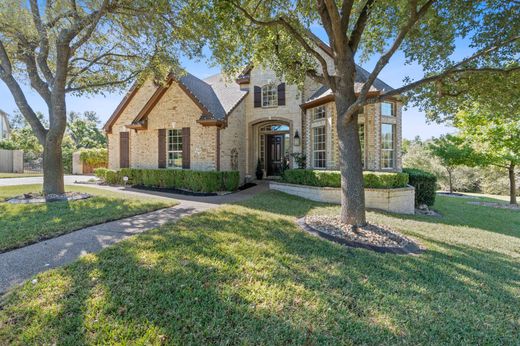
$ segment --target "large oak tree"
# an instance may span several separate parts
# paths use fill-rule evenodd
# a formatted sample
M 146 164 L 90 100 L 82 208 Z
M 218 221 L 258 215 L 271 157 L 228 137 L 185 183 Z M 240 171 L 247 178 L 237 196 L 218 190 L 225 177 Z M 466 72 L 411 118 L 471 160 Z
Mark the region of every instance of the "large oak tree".
M 50 0 L 44 1 L 2 0 L 0 4 L 0 78 L 9 89 L 20 111 L 30 125 L 43 148 L 44 194 L 64 193 L 63 168 L 61 147 L 67 121 L 66 94 L 80 95 L 124 88 L 138 77 L 145 78 L 151 74 L 158 76 L 165 76 L 172 67 L 178 66 L 177 55 L 180 48 L 190 51 L 198 47 L 186 45 L 182 37 L 183 33 L 176 23 L 176 16 L 183 10 L 176 2 L 164 0 Z M 49 127 L 42 123 L 29 103 L 24 84 L 28 84 L 46 103 Z
M 208 41 L 213 50 L 213 56 L 227 71 L 236 73 L 244 64 L 267 65 L 291 82 L 301 83 L 306 78 L 310 78 L 331 88 L 335 98 L 342 179 L 342 222 L 360 226 L 366 223 L 361 156 L 357 125 L 358 114 L 364 105 L 378 102 L 419 89 L 426 85 L 440 86 L 445 78 L 460 78 L 468 75 L 511 71 L 506 62 L 518 57 L 518 45 L 520 26 L 518 2 L 499 0 L 477 1 L 427 0 L 303 0 L 298 1 L 276 0 L 190 0 L 194 10 L 199 15 L 193 22 L 203 24 L 196 28 Z M 402 52 L 407 62 L 416 62 L 424 71 L 424 76 L 416 80 L 405 79 L 402 87 L 375 95 L 369 92 L 373 83 L 397 51 Z M 377 62 L 359 92 L 355 92 L 356 63 L 361 63 L 370 58 Z M 332 64 L 328 64 L 311 29 L 315 24 L 325 28 L 332 54 Z M 472 53 L 458 60 L 452 58 L 456 46 L 470 45 Z

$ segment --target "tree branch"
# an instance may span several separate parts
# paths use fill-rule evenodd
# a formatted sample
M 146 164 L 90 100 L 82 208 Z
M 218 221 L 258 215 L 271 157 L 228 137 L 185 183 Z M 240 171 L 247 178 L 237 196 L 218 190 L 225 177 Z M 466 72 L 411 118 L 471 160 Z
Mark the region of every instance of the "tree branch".
M 316 58 L 320 64 L 322 68 L 323 72 L 323 76 L 328 86 L 332 86 L 335 82 L 333 78 L 329 75 L 328 70 L 328 66 L 323 56 L 316 50 L 312 48 L 299 31 L 290 24 L 286 19 L 282 17 L 265 21 L 257 19 L 244 8 L 234 1 L 231 1 L 232 5 L 234 6 L 246 16 L 246 18 L 256 25 L 269 27 L 270 26 L 281 26 L 285 28 L 289 33 L 292 36 L 301 44 L 305 51 Z M 310 38 L 313 42 L 315 41 L 311 38 Z
M 388 63 L 390 59 L 401 44 L 410 30 L 427 12 L 435 0 L 428 0 L 417 12 L 417 5 L 416 7 L 417 0 L 410 0 L 410 16 L 407 22 L 400 30 L 395 40 L 386 53 L 383 54 L 378 61 L 374 69 L 369 76 L 363 86 L 359 94 L 358 101 L 364 100 L 373 83 L 381 71 Z
M 469 73 L 505 73 L 505 74 L 520 70 L 520 66 L 506 69 L 483 67 L 485 68 L 480 68 L 450 69 L 438 74 L 423 78 L 423 79 L 416 81 L 402 87 L 388 91 L 378 96 L 374 97 L 367 98 L 363 101 L 358 104 L 361 106 L 368 104 L 380 102 L 412 90 L 425 84 L 437 81 L 450 76 L 453 75 Z
M 358 18 L 350 36 L 349 45 L 353 53 L 355 54 L 358 48 L 358 46 L 361 40 L 362 35 L 365 29 L 367 21 L 370 16 L 370 8 L 375 0 L 367 0 Z
M 354 3 L 354 0 L 343 0 L 343 2 L 341 10 L 341 30 L 344 36 L 348 33 L 347 32 L 350 20 L 350 16 L 352 12 L 352 8 Z
M 30 0 L 30 5 L 32 17 L 33 21 L 38 32 L 39 38 L 40 38 L 39 51 L 37 58 L 37 61 L 41 71 L 48 84 L 50 85 L 54 82 L 54 77 L 48 65 L 47 60 L 49 52 L 49 43 L 46 31 L 42 22 L 39 10 L 37 0 Z
M 104 82 L 97 83 L 87 84 L 77 87 L 69 87 L 64 91 L 68 93 L 82 91 L 88 89 L 92 89 L 99 88 L 107 86 L 113 86 L 118 85 L 125 84 L 132 80 L 143 71 L 135 71 L 126 78 L 121 80 Z

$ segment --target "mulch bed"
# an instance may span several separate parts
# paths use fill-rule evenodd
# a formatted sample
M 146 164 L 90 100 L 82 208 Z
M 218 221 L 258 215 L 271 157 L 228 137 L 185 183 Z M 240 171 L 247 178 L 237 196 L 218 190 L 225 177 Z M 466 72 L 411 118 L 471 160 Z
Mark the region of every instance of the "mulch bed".
M 72 192 L 67 192 L 63 194 L 50 194 L 45 196 L 40 193 L 29 193 L 14 197 L 6 200 L 7 203 L 16 204 L 30 204 L 51 202 L 64 201 L 72 201 L 86 199 L 91 197 L 91 195 L 86 193 Z
M 339 216 L 328 216 L 318 215 L 316 216 L 308 216 L 298 220 L 298 224 L 306 231 L 313 234 L 334 242 L 351 247 L 369 249 L 381 253 L 406 254 L 420 254 L 425 250 L 412 240 L 399 233 L 380 225 L 368 224 L 363 227 L 353 227 L 342 223 Z

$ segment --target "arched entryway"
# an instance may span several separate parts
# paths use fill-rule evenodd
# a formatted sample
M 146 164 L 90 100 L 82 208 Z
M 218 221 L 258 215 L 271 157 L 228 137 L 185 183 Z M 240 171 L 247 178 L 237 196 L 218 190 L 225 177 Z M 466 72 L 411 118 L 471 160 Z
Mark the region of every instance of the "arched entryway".
M 289 163 L 289 157 L 291 145 L 291 131 L 289 122 L 275 120 L 277 121 L 270 121 L 262 122 L 256 125 L 257 131 L 257 149 L 258 157 L 264 170 L 265 176 L 279 176 L 283 170 Z

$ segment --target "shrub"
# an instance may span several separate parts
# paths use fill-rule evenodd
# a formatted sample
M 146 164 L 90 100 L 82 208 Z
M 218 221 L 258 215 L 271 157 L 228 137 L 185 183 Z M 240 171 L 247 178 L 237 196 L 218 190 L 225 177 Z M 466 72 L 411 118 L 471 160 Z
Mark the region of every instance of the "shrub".
M 106 178 L 106 172 L 109 170 L 106 168 L 97 168 L 95 169 L 94 170 L 94 175 L 100 179 L 104 181 Z
M 436 186 L 437 178 L 432 174 L 428 172 L 418 169 L 412 168 L 406 168 L 402 170 L 409 175 L 409 184 L 415 187 L 415 202 L 416 206 L 424 204 L 431 206 L 434 204 L 435 200 Z
M 105 148 L 94 148 L 90 149 L 80 149 L 80 158 L 81 162 L 87 165 L 94 167 L 106 167 L 108 163 L 108 150 Z
M 161 169 L 142 169 L 124 168 L 117 172 L 109 170 L 99 172 L 100 175 L 104 174 L 106 182 L 110 184 L 122 184 L 124 175 L 128 177 L 128 184 L 135 185 L 141 185 L 149 187 L 186 189 L 190 191 L 197 192 L 234 191 L 239 188 L 239 172 L 235 171 L 203 171 L 183 170 Z M 95 171 L 97 175 L 99 170 Z
M 341 187 L 341 173 L 338 171 L 325 171 L 305 169 L 292 169 L 284 171 L 282 178 L 283 181 L 288 183 L 324 187 Z M 364 186 L 367 188 L 395 188 L 406 187 L 408 180 L 408 176 L 406 173 L 394 172 L 363 172 L 364 180 Z

